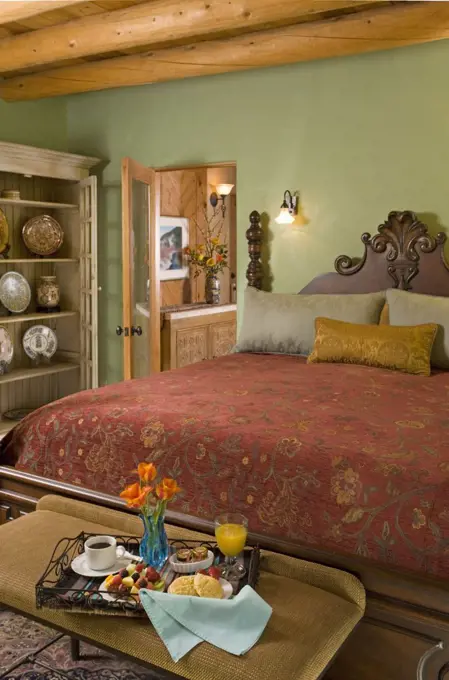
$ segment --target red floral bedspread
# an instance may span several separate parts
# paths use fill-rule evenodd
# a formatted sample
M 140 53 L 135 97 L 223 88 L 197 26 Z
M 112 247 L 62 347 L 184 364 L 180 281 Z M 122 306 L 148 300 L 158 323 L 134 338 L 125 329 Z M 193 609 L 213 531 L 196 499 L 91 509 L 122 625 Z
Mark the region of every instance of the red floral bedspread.
M 355 554 L 411 570 L 449 577 L 449 373 L 440 372 L 427 379 L 374 368 L 332 364 L 306 365 L 302 358 L 238 354 L 145 379 L 126 382 L 69 397 L 39 410 L 22 422 L 5 441 L 0 456 L 0 464 L 16 463 L 18 469 L 113 494 L 135 479 L 132 473 L 140 460 L 153 461 L 161 466 L 165 474 L 177 478 L 184 491 L 172 508 L 209 519 L 223 509 L 236 509 L 248 516 L 252 531 L 288 538 L 341 553 Z

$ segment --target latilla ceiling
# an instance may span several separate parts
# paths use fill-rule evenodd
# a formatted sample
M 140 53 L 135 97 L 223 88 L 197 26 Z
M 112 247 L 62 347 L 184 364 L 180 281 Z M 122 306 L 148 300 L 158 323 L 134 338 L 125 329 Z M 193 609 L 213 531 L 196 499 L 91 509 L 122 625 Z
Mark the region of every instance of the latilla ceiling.
M 381 50 L 449 38 L 449 2 L 390 2 L 371 0 L 144 0 L 0 0 L 0 97 L 10 101 L 31 99 L 165 81 Z

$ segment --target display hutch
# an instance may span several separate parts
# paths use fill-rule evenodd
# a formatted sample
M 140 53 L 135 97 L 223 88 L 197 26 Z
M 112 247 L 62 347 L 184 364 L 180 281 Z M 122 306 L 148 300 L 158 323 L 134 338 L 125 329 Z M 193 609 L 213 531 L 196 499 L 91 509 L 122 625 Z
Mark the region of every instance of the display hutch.
M 26 278 L 31 288 L 31 303 L 22 314 L 12 314 L 0 304 L 0 326 L 6 328 L 13 341 L 14 355 L 6 373 L 0 375 L 0 437 L 4 436 L 16 423 L 4 417 L 5 412 L 21 408 L 33 409 L 77 391 L 98 386 L 97 311 L 98 282 L 97 277 L 97 217 L 96 178 L 89 175 L 90 168 L 99 163 L 99 159 L 15 144 L 0 142 L 0 207 L 7 219 L 9 251 L 0 258 L 0 277 L 10 271 L 18 272 Z M 43 214 L 50 215 L 58 221 L 64 233 L 63 243 L 58 252 L 49 257 L 38 257 L 27 249 L 22 238 L 22 227 L 30 218 Z M 55 355 L 48 361 L 32 362 L 23 349 L 22 338 L 27 329 L 36 324 L 42 324 L 51 328 L 56 334 L 58 346 Z M 55 276 L 60 288 L 60 312 L 39 311 L 36 301 L 36 290 L 40 276 Z M 4 190 L 20 191 L 20 198 L 9 199 L 1 197 Z

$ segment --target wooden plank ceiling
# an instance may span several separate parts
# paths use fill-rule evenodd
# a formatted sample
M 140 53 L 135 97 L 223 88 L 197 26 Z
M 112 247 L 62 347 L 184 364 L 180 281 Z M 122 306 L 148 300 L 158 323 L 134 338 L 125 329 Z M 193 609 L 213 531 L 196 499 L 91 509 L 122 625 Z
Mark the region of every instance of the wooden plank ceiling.
M 387 49 L 449 38 L 449 2 L 431 2 L 363 0 L 94 0 L 0 0 L 0 97 L 9 101 L 32 99 L 220 73 Z

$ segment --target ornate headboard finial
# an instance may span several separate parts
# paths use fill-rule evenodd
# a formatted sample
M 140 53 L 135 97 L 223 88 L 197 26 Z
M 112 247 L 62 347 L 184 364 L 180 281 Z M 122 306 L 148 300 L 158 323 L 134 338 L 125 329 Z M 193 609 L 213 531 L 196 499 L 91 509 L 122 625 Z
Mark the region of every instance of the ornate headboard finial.
M 248 243 L 248 250 L 250 261 L 246 272 L 246 276 L 249 286 L 254 287 L 260 290 L 262 288 L 263 274 L 263 268 L 260 260 L 263 237 L 263 231 L 260 222 L 260 213 L 254 210 L 250 215 L 250 226 L 246 232 L 246 236 Z
M 407 290 L 411 288 L 410 282 L 419 272 L 420 253 L 432 253 L 439 246 L 443 246 L 446 240 L 446 234 L 440 233 L 435 237 L 429 235 L 427 226 L 420 221 L 415 213 L 410 211 L 392 211 L 385 222 L 378 227 L 378 233 L 371 237 L 370 233 L 363 233 L 361 239 L 365 246 L 365 251 L 361 260 L 356 262 L 348 256 L 344 255 L 338 257 L 335 261 L 335 268 L 338 274 L 349 276 L 361 271 L 366 262 L 369 249 L 376 253 L 386 253 L 387 271 L 392 280 L 392 287 Z

